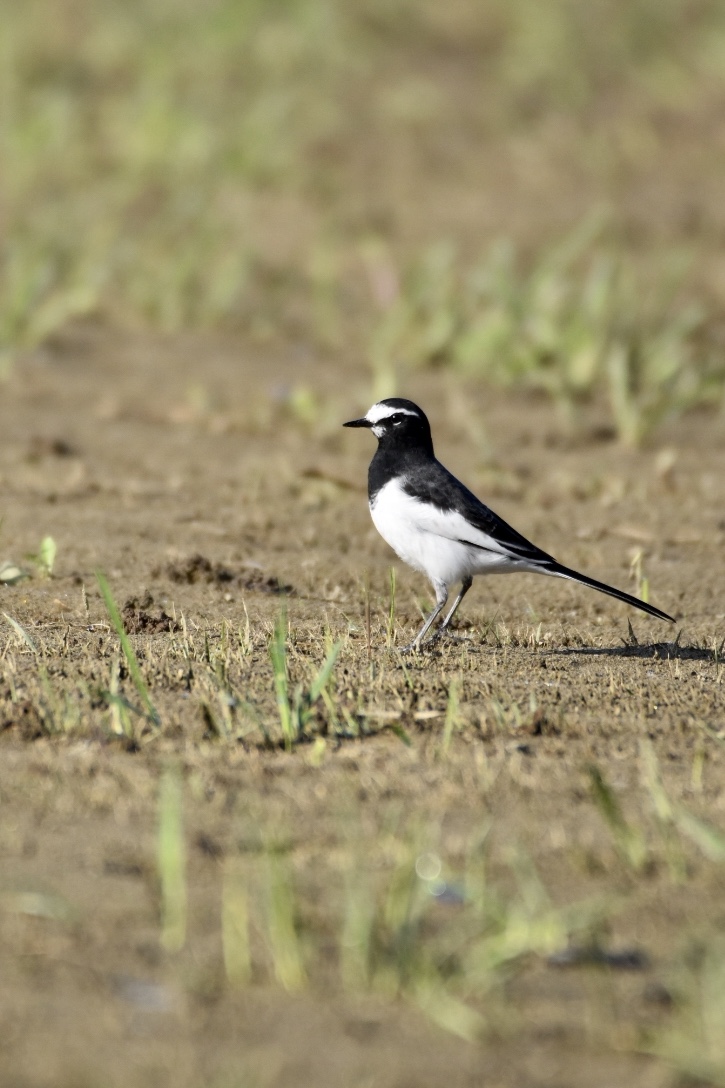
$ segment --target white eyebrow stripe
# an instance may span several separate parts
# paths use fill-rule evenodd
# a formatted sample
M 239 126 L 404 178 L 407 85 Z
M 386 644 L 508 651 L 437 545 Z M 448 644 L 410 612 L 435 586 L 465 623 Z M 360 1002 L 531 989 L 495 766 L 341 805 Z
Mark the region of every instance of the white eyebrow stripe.
M 365 417 L 369 423 L 376 424 L 397 414 L 401 414 L 410 416 L 417 417 L 418 413 L 405 408 L 397 408 L 378 402 L 369 409 Z

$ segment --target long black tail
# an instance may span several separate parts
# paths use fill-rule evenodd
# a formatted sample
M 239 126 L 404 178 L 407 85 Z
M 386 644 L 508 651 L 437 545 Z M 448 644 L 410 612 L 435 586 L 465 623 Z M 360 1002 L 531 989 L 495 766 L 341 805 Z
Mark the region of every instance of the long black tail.
M 549 566 L 540 568 L 543 572 L 578 582 L 622 601 L 660 619 L 672 622 L 676 622 L 672 617 L 663 611 L 625 592 L 601 582 L 554 562 Z

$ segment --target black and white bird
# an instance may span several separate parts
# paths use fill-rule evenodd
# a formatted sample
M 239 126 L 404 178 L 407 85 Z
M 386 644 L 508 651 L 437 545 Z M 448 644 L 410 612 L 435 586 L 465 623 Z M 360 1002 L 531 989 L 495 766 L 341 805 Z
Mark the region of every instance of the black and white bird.
M 674 621 L 667 613 L 629 594 L 566 567 L 527 540 L 492 511 L 443 466 L 435 457 L 429 422 L 424 412 L 410 400 L 390 397 L 373 405 L 364 417 L 347 422 L 343 426 L 369 428 L 378 440 L 378 447 L 369 467 L 368 486 L 370 514 L 379 533 L 405 563 L 426 575 L 435 589 L 436 605 L 411 644 L 404 650 L 418 650 L 447 603 L 450 588 L 460 582 L 462 586 L 448 614 L 427 644 L 434 642 L 445 632 L 476 575 L 515 572 L 528 572 L 550 575 L 575 581 L 610 595 L 663 620 Z

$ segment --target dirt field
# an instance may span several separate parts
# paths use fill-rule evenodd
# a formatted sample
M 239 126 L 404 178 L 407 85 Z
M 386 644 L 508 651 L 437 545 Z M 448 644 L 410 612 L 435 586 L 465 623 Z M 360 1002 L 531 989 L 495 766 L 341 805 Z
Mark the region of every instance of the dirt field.
M 723 601 L 725 318 L 725 17 L 715 0 L 486 0 L 206 0 L 38 0 L 3 6 L 0 197 L 0 1087 L 17 1088 L 690 1088 L 725 1085 L 725 605 Z M 649 599 L 677 618 L 674 628 L 574 584 L 532 576 L 479 579 L 458 613 L 455 636 L 425 655 L 400 657 L 431 603 L 424 579 L 398 564 L 369 521 L 365 478 L 374 440 L 340 425 L 391 392 L 417 400 L 430 414 L 438 456 L 513 525 L 563 563 Z
M 652 601 L 677 616 L 676 631 L 576 585 L 529 576 L 478 581 L 460 614 L 459 637 L 429 655 L 401 660 L 391 645 L 409 638 L 429 597 L 421 578 L 400 567 L 391 625 L 388 551 L 369 522 L 364 489 L 370 437 L 338 426 L 368 406 L 369 390 L 344 368 L 290 356 L 270 359 L 241 343 L 111 334 L 90 324 L 71 329 L 15 369 L 0 402 L 1 557 L 21 563 L 50 534 L 58 545 L 54 574 L 1 587 L 1 629 L 1 883 L 0 1080 L 7 1085 L 381 1085 L 673 1085 L 689 1073 L 722 1084 L 723 926 L 725 787 L 721 645 L 725 632 L 719 568 L 725 534 L 722 418 L 702 412 L 667 428 L 641 453 L 621 450 L 593 414 L 567 442 L 548 402 L 466 388 L 435 372 L 413 376 L 405 392 L 429 408 L 440 457 L 515 525 L 566 563 L 629 589 L 633 552 L 640 551 Z M 309 685 L 334 640 L 342 641 L 326 701 L 315 702 L 300 743 L 284 752 L 268 646 L 281 608 L 287 611 L 289 682 Z M 187 930 L 174 938 L 157 857 L 160 778 L 181 786 L 188 890 Z M 127 624 L 161 724 L 145 718 L 93 574 L 103 569 Z M 319 421 L 307 427 L 287 411 L 282 391 L 301 374 L 323 397 Z M 135 708 L 120 715 L 114 691 Z

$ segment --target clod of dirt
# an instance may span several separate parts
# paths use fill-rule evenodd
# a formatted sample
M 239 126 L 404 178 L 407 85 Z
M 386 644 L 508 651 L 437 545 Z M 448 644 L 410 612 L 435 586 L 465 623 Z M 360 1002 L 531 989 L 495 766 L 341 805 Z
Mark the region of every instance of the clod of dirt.
M 144 878 L 147 874 L 145 867 L 137 861 L 125 858 L 106 858 L 103 863 L 103 871 L 104 875 L 113 876 L 140 878 Z
M 173 582 L 191 584 L 202 582 L 209 584 L 235 584 L 245 590 L 281 595 L 288 595 L 294 593 L 293 586 L 281 583 L 277 577 L 266 575 L 258 569 L 248 569 L 242 572 L 232 570 L 197 553 L 188 559 L 175 563 L 168 564 L 164 571 L 154 571 L 154 576 L 164 572 Z
M 50 437 L 34 435 L 29 441 L 27 455 L 29 461 L 38 461 L 45 457 L 69 458 L 79 456 L 79 451 L 75 446 L 62 437 Z
M 675 999 L 671 991 L 663 984 L 657 981 L 650 981 L 645 987 L 643 993 L 643 1000 L 647 1003 L 660 1006 L 661 1008 L 668 1009 L 674 1005 Z
M 650 965 L 650 959 L 646 952 L 638 948 L 625 948 L 617 950 L 610 950 L 595 946 L 573 946 L 548 956 L 547 962 L 550 966 L 566 968 L 584 966 L 604 966 L 618 970 L 633 971 L 639 971 L 646 970 Z
M 173 582 L 180 583 L 194 584 L 201 581 L 209 583 L 227 583 L 234 580 L 234 574 L 226 568 L 219 564 L 214 564 L 207 558 L 198 553 L 188 559 L 177 563 L 172 563 L 167 566 L 165 573 Z
M 533 736 L 558 736 L 561 732 L 560 726 L 550 718 L 542 708 L 538 708 L 533 713 L 527 725 L 526 731 Z
M 203 855 L 214 860 L 218 860 L 224 856 L 224 851 L 221 845 L 213 838 L 204 832 L 200 832 L 196 838 L 195 845 Z
M 155 614 L 147 610 L 153 606 L 153 597 L 148 593 L 141 598 L 133 597 L 128 599 L 122 609 L 122 617 L 127 631 L 133 635 L 140 632 L 149 633 L 171 632 L 178 629 L 178 623 L 161 608 Z
M 242 576 L 239 577 L 239 584 L 241 588 L 246 590 L 267 593 L 278 595 L 293 595 L 294 589 L 291 585 L 281 583 L 276 576 L 265 576 L 263 572 L 258 570 L 253 570 Z
M 43 718 L 37 706 L 30 700 L 25 700 L 11 707 L 9 716 L 0 718 L 0 732 L 12 729 L 17 730 L 19 737 L 25 741 L 37 740 L 46 733 Z

